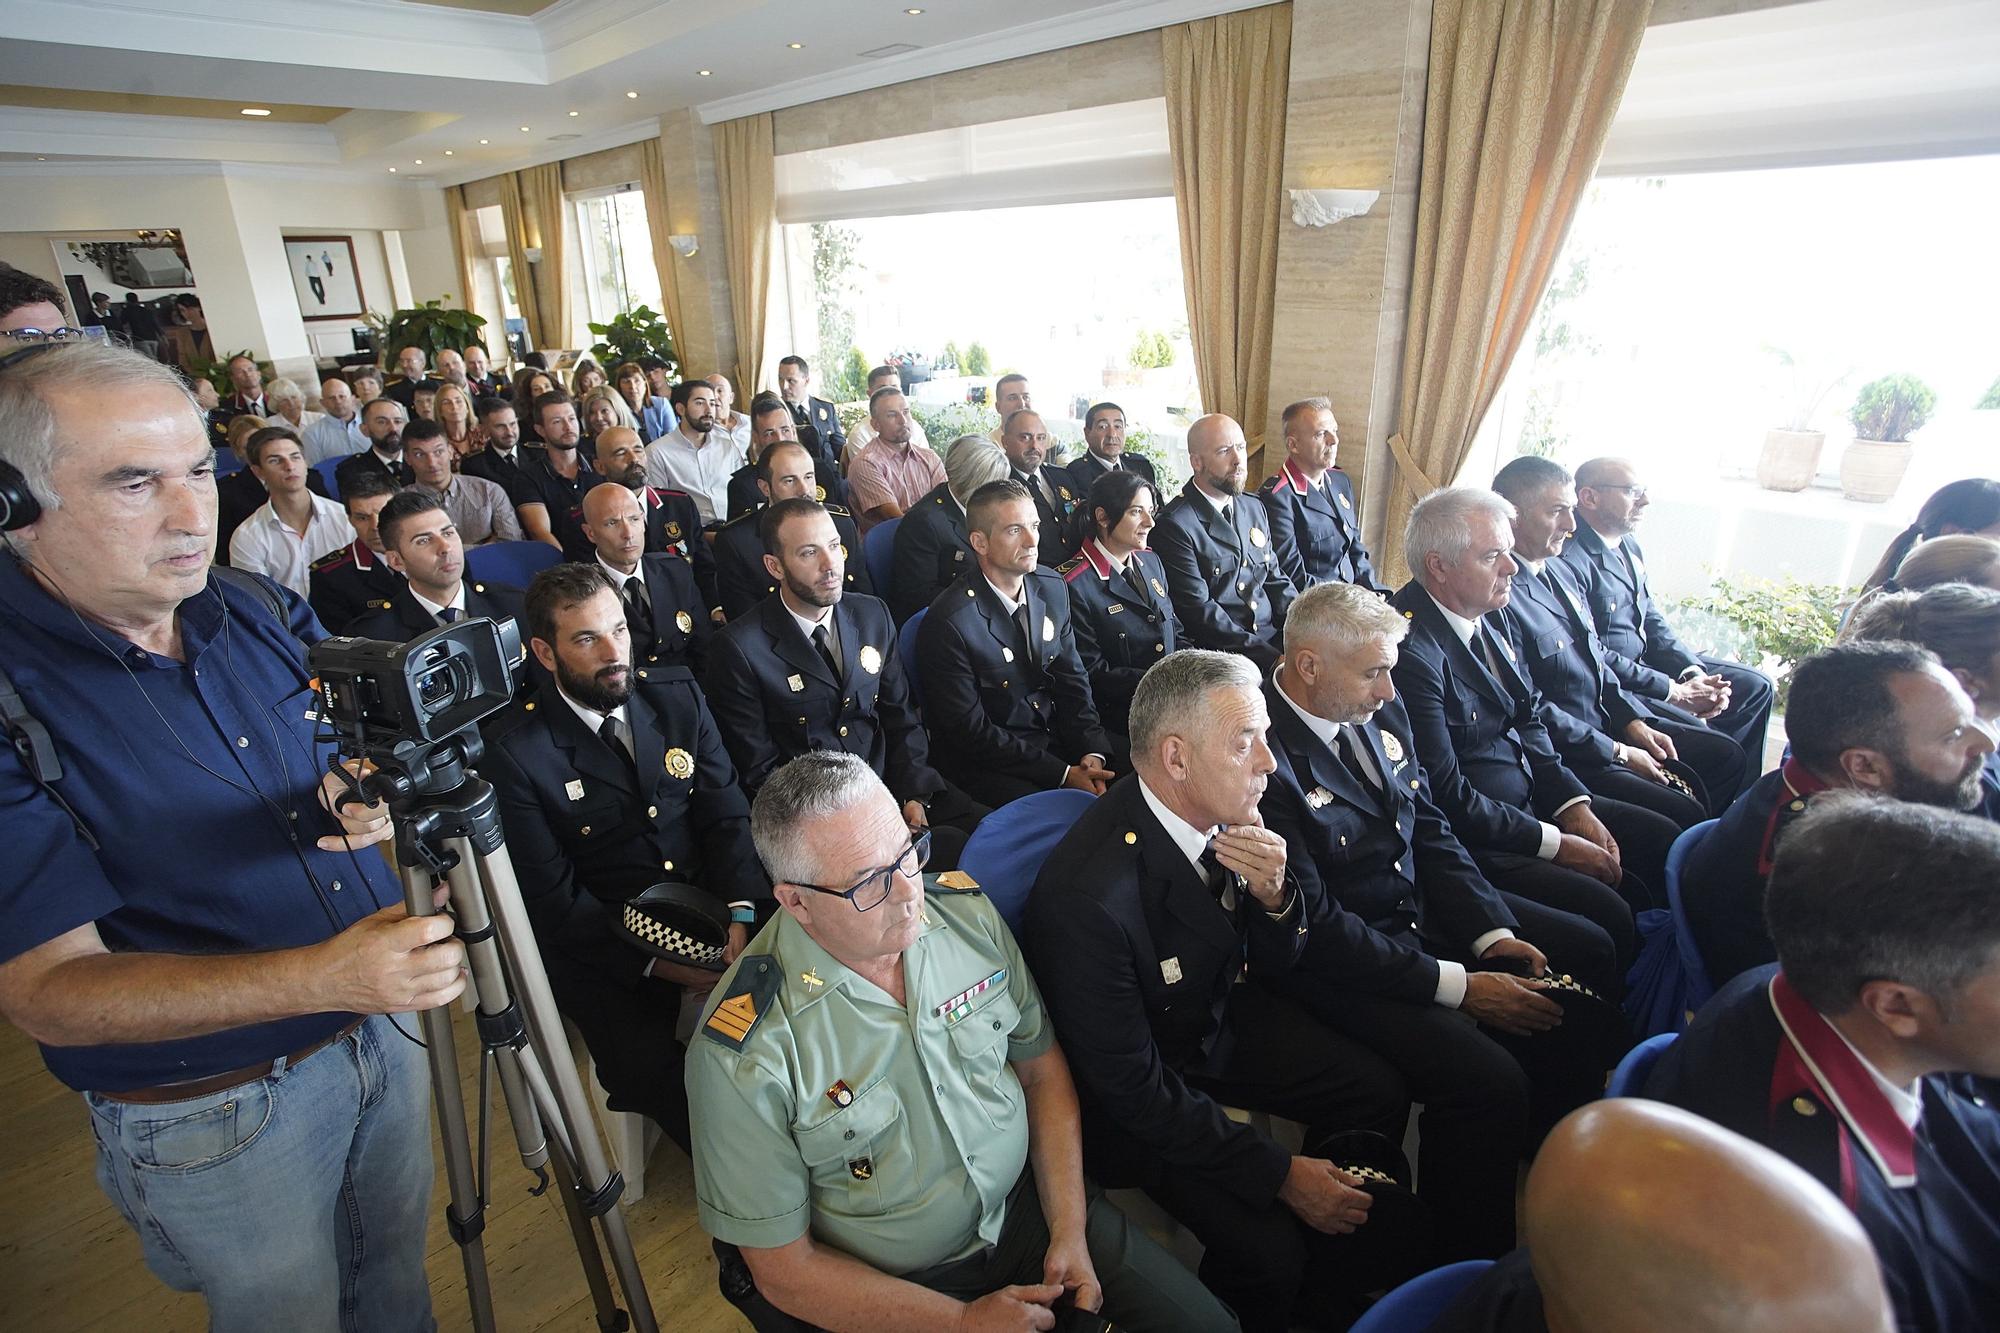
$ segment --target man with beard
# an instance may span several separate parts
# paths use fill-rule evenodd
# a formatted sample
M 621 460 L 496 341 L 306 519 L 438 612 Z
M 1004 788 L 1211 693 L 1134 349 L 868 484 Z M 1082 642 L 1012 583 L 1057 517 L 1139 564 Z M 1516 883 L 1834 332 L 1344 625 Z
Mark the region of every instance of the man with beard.
M 438 353 L 435 366 L 436 377 L 440 382 L 440 387 L 445 384 L 455 385 L 468 393 L 468 398 L 474 392 L 463 356 L 455 349 L 445 348 Z
M 730 760 L 692 674 L 680 666 L 634 671 L 623 602 L 610 576 L 598 565 L 564 564 L 538 573 L 527 594 L 526 638 L 549 677 L 492 725 L 482 774 L 496 787 L 511 856 L 559 1009 L 583 1034 L 612 1109 L 646 1113 L 686 1152 L 690 1143 L 681 1047 L 675 1036 L 683 994 L 705 995 L 721 973 L 650 957 L 612 933 L 612 921 L 625 901 L 662 880 L 695 885 L 728 903 L 732 920 L 724 955 L 731 962 L 749 941 L 757 901 L 771 897 L 749 836 L 748 809 Z
M 460 475 L 453 470 L 454 450 L 438 422 L 421 419 L 410 424 L 404 432 L 405 458 L 413 470 L 415 488 L 440 500 L 451 514 L 463 540 L 470 545 L 523 540 L 513 504 L 500 486 L 482 477 Z
M 461 470 L 464 474 L 479 477 L 499 485 L 512 496 L 519 481 L 524 460 L 520 451 L 521 430 L 516 409 L 506 397 L 484 395 L 473 404 L 483 447 L 462 459 Z
M 582 522 L 594 545 L 596 564 L 618 588 L 625 608 L 631 648 L 631 662 L 641 678 L 662 666 L 685 666 L 700 676 L 713 626 L 687 562 L 678 555 L 646 552 L 646 517 L 638 499 L 626 486 L 609 480 L 593 488 L 584 498 Z
M 1032 500 L 1040 522 L 1039 563 L 1052 568 L 1064 562 L 1072 552 L 1067 533 L 1070 517 L 1083 499 L 1074 489 L 1069 474 L 1058 467 L 1043 467 L 1050 450 L 1050 439 L 1041 416 L 1029 409 L 1008 416 L 1003 427 L 1002 448 L 1009 462 L 1011 478 L 1025 489 Z
M 875 437 L 857 452 L 848 472 L 853 501 L 863 537 L 876 524 L 900 517 L 930 491 L 947 480 L 943 463 L 933 451 L 915 441 L 909 403 L 899 386 L 887 385 L 874 391 L 869 400 L 869 421 Z
M 579 452 L 581 433 L 575 406 L 568 393 L 553 389 L 535 398 L 536 425 L 545 448 L 524 460 L 519 480 L 511 494 L 526 537 L 557 547 L 571 560 L 589 561 L 592 545 L 581 529 L 581 497 L 603 479 Z
M 1838 645 L 1806 659 L 1793 674 L 1785 722 L 1793 757 L 1751 786 L 1689 855 L 1681 876 L 1683 910 L 1712 983 L 1719 988 L 1738 975 L 1774 960 L 1777 954 L 1765 921 L 1765 889 L 1787 827 L 1825 791 L 1850 788 L 1893 799 L 1958 811 L 1972 810 L 1980 801 L 1984 760 L 1995 744 L 1977 722 L 1973 702 L 1933 654 L 1908 643 L 1854 643 Z
M 646 480 L 645 447 L 638 433 L 630 428 L 614 426 L 599 434 L 595 443 L 597 469 L 604 479 L 626 487 L 645 516 L 645 551 L 678 557 L 689 564 L 705 608 L 716 606 L 716 564 L 711 543 L 702 539 L 702 526 L 694 499 L 682 490 L 649 486 Z
M 482 617 L 503 620 L 517 618 L 522 610 L 521 591 L 515 587 L 464 580 L 463 546 L 454 524 L 440 501 L 419 491 L 405 491 L 392 498 L 383 508 L 377 523 L 386 561 L 407 580 L 389 600 L 388 607 L 363 615 L 348 631 L 355 637 L 403 642 L 460 619 Z
M 341 460 L 335 471 L 335 486 L 343 495 L 357 476 L 371 473 L 389 478 L 400 487 L 413 484 L 414 472 L 403 457 L 402 433 L 408 422 L 408 414 L 401 405 L 387 398 L 379 398 L 368 403 L 362 414 L 363 431 L 370 441 L 370 448 Z
M 732 437 L 716 429 L 719 400 L 715 390 L 704 381 L 694 380 L 675 386 L 674 406 L 679 418 L 676 427 L 646 447 L 647 482 L 655 486 L 681 489 L 693 497 L 704 526 L 721 522 L 727 515 L 730 476 L 747 461 Z
M 1322 582 L 1348 582 L 1379 591 L 1362 537 L 1352 483 L 1336 464 L 1339 433 L 1329 399 L 1316 397 L 1289 404 L 1282 416 L 1288 458 L 1283 468 L 1263 483 L 1258 492 L 1269 514 L 1273 549 L 1282 568 L 1299 592 Z
M 728 514 L 731 521 L 758 510 L 769 499 L 762 489 L 759 469 L 764 452 L 782 440 L 805 448 L 789 410 L 777 395 L 759 394 L 751 403 L 744 436 L 750 462 L 731 476 L 728 491 Z M 806 449 L 813 462 L 813 481 L 808 496 L 837 510 L 841 515 L 850 515 L 848 486 L 839 473 L 822 471 L 816 455 Z
M 1198 418 L 1188 432 L 1188 455 L 1193 475 L 1180 494 L 1165 506 L 1151 540 L 1166 569 L 1169 595 L 1191 645 L 1217 650 L 1241 652 L 1267 672 L 1278 658 L 1284 617 L 1297 592 L 1276 559 L 1267 512 L 1258 497 L 1242 492 L 1247 473 L 1247 446 L 1240 424 L 1222 413 Z
M 760 498 L 756 508 L 731 520 L 716 532 L 713 544 L 716 569 L 716 602 L 725 618 L 733 621 L 746 615 L 778 589 L 778 574 L 769 568 L 761 520 L 770 505 L 797 498 L 816 502 L 820 492 L 812 455 L 794 439 L 782 439 L 766 446 L 753 467 Z M 843 588 L 848 592 L 873 593 L 860 554 L 860 542 L 852 517 L 839 505 L 825 504 L 843 552 L 845 568 Z M 759 422 L 793 424 L 781 404 L 774 411 L 760 416 Z

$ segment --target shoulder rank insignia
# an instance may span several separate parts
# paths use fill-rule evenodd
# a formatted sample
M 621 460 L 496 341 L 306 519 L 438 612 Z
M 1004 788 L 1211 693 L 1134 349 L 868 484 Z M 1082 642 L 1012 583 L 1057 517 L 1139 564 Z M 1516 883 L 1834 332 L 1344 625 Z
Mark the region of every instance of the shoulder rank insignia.
M 708 1038 L 740 1052 L 748 1037 L 770 1008 L 782 978 L 773 957 L 761 954 L 743 956 L 739 961 L 736 975 L 727 993 L 703 1025 L 703 1031 Z
M 963 893 L 979 891 L 979 884 L 972 876 L 960 870 L 952 870 L 935 875 L 932 880 L 933 887 L 946 891 Z
M 1055 567 L 1057 573 L 1065 575 L 1078 568 L 1084 563 L 1083 557 L 1078 556 L 1063 562 Z
M 1384 753 L 1392 763 L 1400 764 L 1404 758 L 1404 752 L 1401 742 L 1393 733 L 1384 730 L 1379 733 Z

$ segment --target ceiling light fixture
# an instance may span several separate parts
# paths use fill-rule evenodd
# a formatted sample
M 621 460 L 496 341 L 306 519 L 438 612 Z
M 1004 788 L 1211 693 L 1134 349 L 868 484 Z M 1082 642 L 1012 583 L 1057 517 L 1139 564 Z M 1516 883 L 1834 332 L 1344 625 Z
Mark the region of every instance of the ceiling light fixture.
M 449 157 L 454 155 L 454 150 L 444 150 L 444 155 Z
M 906 15 L 915 16 L 922 15 L 925 11 L 921 8 L 908 8 L 904 11 Z
M 414 159 L 413 162 L 414 165 L 423 165 L 423 159 Z
M 639 93 L 635 90 L 628 90 L 625 95 L 629 99 L 636 99 L 639 97 Z
M 803 43 L 797 42 L 788 43 L 789 49 L 796 50 L 803 49 Z
M 711 77 L 712 71 L 708 69 L 701 69 L 697 71 L 699 77 Z
M 482 138 L 477 141 L 482 146 L 490 144 L 490 139 Z
M 267 117 L 273 114 L 269 108 L 246 107 L 241 109 L 241 115 L 252 117 Z
M 580 116 L 580 111 L 572 110 L 567 113 L 572 118 Z
M 393 174 L 397 172 L 398 168 L 394 166 L 388 167 L 388 171 Z
M 521 132 L 530 132 L 530 126 L 524 125 L 519 127 Z

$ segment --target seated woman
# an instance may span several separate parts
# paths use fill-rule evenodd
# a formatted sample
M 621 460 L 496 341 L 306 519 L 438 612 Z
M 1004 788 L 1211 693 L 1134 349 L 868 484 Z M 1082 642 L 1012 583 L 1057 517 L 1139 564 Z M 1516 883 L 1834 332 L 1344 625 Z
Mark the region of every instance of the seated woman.
M 1901 640 L 1929 649 L 1955 677 L 1973 704 L 1976 717 L 1991 739 L 2000 738 L 2000 588 L 1960 582 L 1939 584 L 1921 592 L 1907 591 L 1879 594 L 1858 611 L 1850 628 L 1850 637 L 1862 641 Z M 1983 763 L 1977 813 L 2000 821 L 2000 751 L 1988 750 Z M 1924 551 L 1948 538 L 1924 544 Z
M 586 436 L 594 438 L 607 429 L 619 426 L 638 431 L 639 425 L 621 395 L 607 385 L 601 385 L 577 400 L 582 428 Z
M 1837 639 L 1844 642 L 1855 636 L 1854 627 L 1865 611 L 1886 596 L 1901 592 L 1919 592 L 1951 582 L 2000 589 L 2000 540 L 1983 535 L 1953 534 L 1926 539 L 1894 568 L 1893 575 L 1864 593 L 1847 612 Z
M 434 415 L 453 451 L 455 472 L 459 461 L 483 447 L 479 437 L 477 421 L 469 394 L 456 384 L 446 383 L 437 390 L 433 409 Z
M 1865 592 L 1894 581 L 1902 583 L 1902 565 L 1923 543 L 1954 534 L 1968 534 L 2000 539 L 2000 480 L 1978 477 L 1956 480 L 1941 487 L 1924 502 L 1915 520 L 1891 542 L 1863 587 Z
M 1057 567 L 1068 587 L 1077 646 L 1104 727 L 1124 736 L 1133 694 L 1141 677 L 1150 666 L 1186 643 L 1166 590 L 1166 575 L 1159 557 L 1146 548 L 1160 502 L 1150 481 L 1136 473 L 1120 470 L 1103 473 L 1093 485 L 1080 512 L 1079 555 Z
M 606 373 L 592 360 L 586 358 L 579 361 L 572 370 L 570 390 L 573 398 L 580 402 L 593 390 L 608 383 Z
M 281 377 L 270 381 L 265 390 L 266 402 L 274 412 L 273 424 L 286 425 L 302 437 L 307 427 L 323 417 L 324 413 L 308 409 L 304 392 L 296 382 L 288 378 Z
M 651 393 L 646 370 L 636 362 L 622 362 L 614 369 L 612 382 L 622 400 L 638 422 L 638 428 L 643 443 L 649 443 L 674 429 L 677 421 L 668 398 Z
M 545 369 L 524 365 L 514 376 L 511 397 L 519 425 L 521 441 L 525 442 L 542 443 L 536 427 L 535 399 L 557 387 L 557 380 Z

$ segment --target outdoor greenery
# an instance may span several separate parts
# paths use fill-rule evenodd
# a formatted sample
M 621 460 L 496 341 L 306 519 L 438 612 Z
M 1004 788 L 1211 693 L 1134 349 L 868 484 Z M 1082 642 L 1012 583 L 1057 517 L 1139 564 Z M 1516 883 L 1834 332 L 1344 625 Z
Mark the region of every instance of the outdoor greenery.
M 1987 410 L 2000 409 L 2000 378 L 1996 380 L 1976 405 L 1976 410 Z
M 433 299 L 417 307 L 396 310 L 382 325 L 382 353 L 385 363 L 393 365 L 396 354 L 405 347 L 414 346 L 422 349 L 434 364 L 438 354 L 447 349 L 461 349 L 474 342 L 483 342 L 482 330 L 487 321 L 472 311 L 445 307 L 440 299 Z
M 867 392 L 867 379 L 872 366 L 859 348 L 849 345 L 845 356 L 837 361 L 828 359 L 829 372 L 825 388 L 828 397 L 837 402 L 860 399 L 865 400 Z
M 1711 592 L 1682 601 L 1678 613 L 1691 613 L 1685 627 L 1697 642 L 1704 617 L 1731 627 L 1740 638 L 1745 661 L 1756 663 L 1772 673 L 1777 685 L 1777 709 L 1784 710 L 1792 671 L 1802 659 L 1832 644 L 1837 633 L 1842 589 L 1833 584 L 1805 583 L 1791 578 L 1773 580 L 1745 577 L 1740 579 L 1716 574 Z
M 1936 393 L 1914 375 L 1901 374 L 1882 377 L 1863 386 L 1848 414 L 1858 440 L 1904 442 L 1925 424 L 1936 406 Z
M 976 377 L 992 374 L 992 365 L 990 355 L 982 343 L 975 341 L 967 348 L 962 366 L 965 375 Z
M 671 331 L 661 315 L 642 304 L 632 310 L 618 315 L 608 323 L 588 323 L 587 328 L 600 339 L 591 348 L 592 354 L 607 372 L 623 361 L 637 361 L 646 356 L 657 357 L 668 362 L 672 373 L 678 374 L 679 362 Z
M 988 434 L 997 424 L 997 415 L 988 409 L 966 403 L 934 404 L 911 401 L 912 414 L 921 425 L 930 444 L 941 456 L 951 443 L 964 434 Z
M 1787 375 L 1784 390 L 1786 405 L 1779 428 L 1803 433 L 1812 429 L 1811 423 L 1825 397 L 1847 379 L 1852 369 L 1832 370 L 1823 365 L 1815 365 L 1796 356 L 1787 349 L 1767 343 L 1763 349 Z
M 854 256 L 859 237 L 853 230 L 830 222 L 811 225 L 812 273 L 817 314 L 818 347 L 815 360 L 827 382 L 824 387 L 833 400 L 856 396 L 865 385 L 866 365 L 861 380 L 852 393 L 834 392 L 832 385 L 836 370 L 847 360 L 854 345 L 855 320 L 850 299 L 857 293 L 856 277 L 861 267 Z
M 1174 360 L 1174 350 L 1171 342 L 1164 333 L 1156 330 L 1142 330 L 1137 336 L 1129 358 L 1132 367 L 1136 370 L 1170 367 Z
M 962 355 L 956 340 L 948 340 L 938 358 L 935 364 L 936 368 L 957 370 L 961 363 Z

